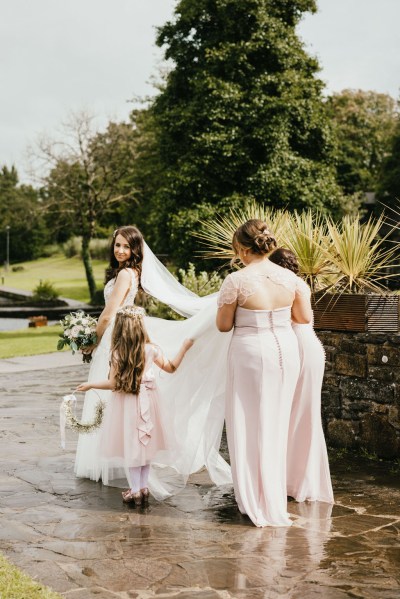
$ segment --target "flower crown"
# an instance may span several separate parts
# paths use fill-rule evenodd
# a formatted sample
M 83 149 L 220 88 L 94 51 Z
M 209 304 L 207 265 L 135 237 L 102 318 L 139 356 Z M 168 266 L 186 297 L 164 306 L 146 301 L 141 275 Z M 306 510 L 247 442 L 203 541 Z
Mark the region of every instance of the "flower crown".
M 142 319 L 146 314 L 145 310 L 143 307 L 135 306 L 126 306 L 117 310 L 116 314 L 119 314 L 134 319 Z

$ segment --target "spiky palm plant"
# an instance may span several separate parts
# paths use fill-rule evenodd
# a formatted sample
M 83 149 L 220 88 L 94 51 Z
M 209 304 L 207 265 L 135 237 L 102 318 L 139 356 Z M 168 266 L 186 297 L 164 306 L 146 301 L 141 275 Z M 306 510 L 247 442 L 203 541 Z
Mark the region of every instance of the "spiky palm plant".
M 385 289 L 384 280 L 395 275 L 388 274 L 388 269 L 394 266 L 397 247 L 386 249 L 385 244 L 390 233 L 382 237 L 378 237 L 383 224 L 388 222 L 382 216 L 377 219 L 370 218 L 366 223 L 361 223 L 357 217 L 347 215 L 338 223 L 320 213 L 309 210 L 304 212 L 291 214 L 286 211 L 272 209 L 252 202 L 240 210 L 231 210 L 228 214 L 210 222 L 205 222 L 203 231 L 196 234 L 207 248 L 202 253 L 203 257 L 223 260 L 226 264 L 233 259 L 232 238 L 235 230 L 247 220 L 255 218 L 265 221 L 277 239 L 278 246 L 285 247 L 293 251 L 298 259 L 301 273 L 310 285 L 313 291 L 353 292 L 370 291 L 381 292 Z
M 200 253 L 205 258 L 222 260 L 226 263 L 230 262 L 235 256 L 232 246 L 232 241 L 233 235 L 236 229 L 245 222 L 251 219 L 258 219 L 266 222 L 268 226 L 276 237 L 279 245 L 285 234 L 288 218 L 288 213 L 281 210 L 276 210 L 250 201 L 243 209 L 233 209 L 223 216 L 219 216 L 213 221 L 202 222 L 204 229 L 194 235 L 201 240 L 206 249 Z
M 358 218 L 345 216 L 339 224 L 335 223 L 331 220 L 326 221 L 332 244 L 329 249 L 322 249 L 336 270 L 335 280 L 333 287 L 335 291 L 355 293 L 364 291 L 381 292 L 385 289 L 384 280 L 393 275 L 387 274 L 388 268 L 394 266 L 396 247 L 385 248 L 384 244 L 389 235 L 379 238 L 379 233 L 384 222 L 384 217 L 380 216 L 377 220 L 371 217 L 366 223 L 360 223 Z
M 331 240 L 330 240 L 326 218 L 318 212 L 312 212 L 311 209 L 301 213 L 296 212 L 288 216 L 285 229 L 281 238 L 281 245 L 291 250 L 297 257 L 299 263 L 300 273 L 307 281 L 313 292 L 325 287 L 329 284 L 329 280 L 335 273 L 330 257 Z

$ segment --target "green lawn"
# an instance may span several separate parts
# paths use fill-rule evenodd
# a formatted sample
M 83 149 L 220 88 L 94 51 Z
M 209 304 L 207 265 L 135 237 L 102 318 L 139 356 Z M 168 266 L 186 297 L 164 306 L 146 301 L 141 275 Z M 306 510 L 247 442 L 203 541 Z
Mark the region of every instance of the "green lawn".
M 1 599 L 61 599 L 61 595 L 52 591 L 48 588 L 36 582 L 7 561 L 4 557 L 0 555 L 0 595 Z
M 37 260 L 18 264 L 24 268 L 21 272 L 4 271 L 0 274 L 4 279 L 4 286 L 12 287 L 18 289 L 32 291 L 38 284 L 42 280 L 48 280 L 53 284 L 59 293 L 59 295 L 84 302 L 89 302 L 89 294 L 82 259 L 75 257 L 71 258 L 67 258 L 61 253 L 48 258 L 42 258 Z M 103 286 L 104 274 L 107 263 L 99 260 L 94 260 L 93 265 L 96 282 L 99 288 Z
M 0 359 L 20 356 L 35 355 L 56 351 L 58 337 L 62 330 L 60 325 L 49 326 L 33 328 L 28 328 L 17 330 L 0 332 Z M 70 351 L 67 347 L 64 351 Z

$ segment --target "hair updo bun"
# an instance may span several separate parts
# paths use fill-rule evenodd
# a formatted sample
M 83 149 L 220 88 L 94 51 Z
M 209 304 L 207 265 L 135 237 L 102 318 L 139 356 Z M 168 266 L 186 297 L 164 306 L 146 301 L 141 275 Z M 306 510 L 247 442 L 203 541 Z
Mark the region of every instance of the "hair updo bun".
M 277 246 L 275 237 L 271 233 L 268 229 L 265 229 L 254 237 L 254 244 L 252 248 L 251 248 L 254 253 L 267 254 L 271 252 Z
M 269 229 L 266 223 L 257 219 L 251 219 L 239 227 L 235 232 L 233 238 L 233 247 L 237 253 L 240 246 L 241 247 L 251 250 L 253 253 L 263 255 L 269 253 L 277 247 L 276 239 Z

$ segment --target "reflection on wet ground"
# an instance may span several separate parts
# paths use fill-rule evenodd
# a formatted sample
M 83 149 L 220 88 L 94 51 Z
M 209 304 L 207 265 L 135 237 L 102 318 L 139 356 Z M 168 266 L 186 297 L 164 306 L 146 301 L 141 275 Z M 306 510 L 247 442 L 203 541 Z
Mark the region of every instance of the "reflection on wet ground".
M 1 395 L 0 549 L 17 565 L 64 595 L 75 599 L 98 598 L 192 598 L 311 599 L 372 598 L 393 599 L 400 595 L 400 544 L 400 486 L 393 466 L 345 457 L 335 459 L 332 465 L 336 504 L 288 502 L 288 508 L 295 523 L 289 528 L 257 529 L 237 510 L 231 487 L 213 488 L 205 473 L 196 474 L 183 492 L 163 503 L 152 502 L 148 511 L 140 512 L 121 503 L 120 490 L 74 477 L 72 469 L 75 435 L 69 432 L 68 451 L 62 452 L 58 446 L 58 408 L 61 395 L 82 379 L 82 367 L 52 370 L 50 380 L 46 373 L 30 372 L 1 376 Z

